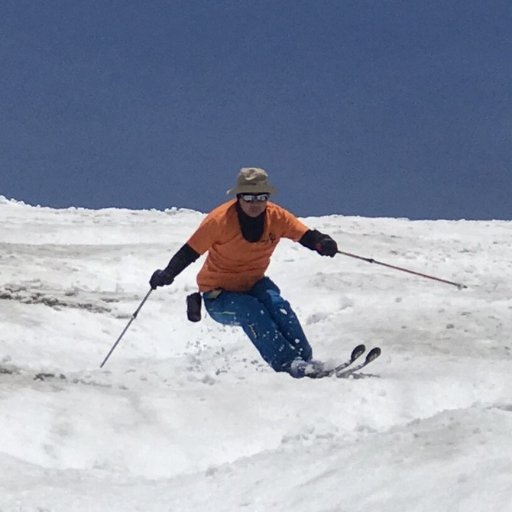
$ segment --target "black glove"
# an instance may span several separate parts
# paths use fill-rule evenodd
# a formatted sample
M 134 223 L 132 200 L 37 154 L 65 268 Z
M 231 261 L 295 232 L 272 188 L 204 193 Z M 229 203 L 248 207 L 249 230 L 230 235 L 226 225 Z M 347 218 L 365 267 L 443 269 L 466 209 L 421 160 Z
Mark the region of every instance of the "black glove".
M 153 290 L 160 286 L 169 285 L 174 281 L 174 275 L 167 269 L 162 270 L 158 268 L 152 275 L 149 282 L 150 285 Z
M 337 242 L 328 235 L 322 234 L 316 242 L 315 247 L 316 250 L 320 255 L 325 256 L 334 257 L 338 251 Z

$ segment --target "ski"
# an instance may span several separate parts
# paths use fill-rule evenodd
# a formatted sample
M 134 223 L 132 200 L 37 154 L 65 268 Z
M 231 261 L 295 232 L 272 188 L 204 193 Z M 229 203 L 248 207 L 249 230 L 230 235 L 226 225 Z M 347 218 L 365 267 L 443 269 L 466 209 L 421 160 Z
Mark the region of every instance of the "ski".
M 379 347 L 375 347 L 368 353 L 364 361 L 357 365 L 353 367 L 346 369 L 339 370 L 335 373 L 337 378 L 346 378 L 363 368 L 373 361 L 381 355 L 381 350 Z
M 355 347 L 352 351 L 349 359 L 338 365 L 333 368 L 326 370 L 322 370 L 318 372 L 310 374 L 306 374 L 306 376 L 315 379 L 327 377 L 331 376 L 336 375 L 343 370 L 348 367 L 352 364 L 365 352 L 366 348 L 364 344 L 360 344 Z

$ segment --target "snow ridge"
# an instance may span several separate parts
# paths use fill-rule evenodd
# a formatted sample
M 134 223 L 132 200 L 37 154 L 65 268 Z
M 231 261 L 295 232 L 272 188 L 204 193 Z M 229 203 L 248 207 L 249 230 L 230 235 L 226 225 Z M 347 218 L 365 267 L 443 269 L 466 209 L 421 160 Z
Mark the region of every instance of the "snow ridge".
M 296 309 L 318 358 L 339 363 L 357 343 L 382 346 L 383 354 L 359 379 L 296 380 L 268 369 L 239 330 L 219 326 L 206 316 L 198 325 L 186 321 L 184 297 L 194 289 L 199 262 L 186 270 L 171 286 L 153 293 L 103 371 L 98 366 L 146 293 L 150 272 L 166 263 L 204 216 L 189 210 L 146 211 L 37 208 L 0 196 L 0 365 L 0 488 L 0 511 L 178 510 L 183 511 L 305 511 L 392 512 L 509 510 L 512 506 L 512 409 L 511 390 L 512 222 L 420 221 L 334 216 L 305 219 L 309 226 L 330 233 L 345 250 L 469 285 L 465 291 L 342 257 L 322 258 L 298 245 L 283 240 L 268 271 Z

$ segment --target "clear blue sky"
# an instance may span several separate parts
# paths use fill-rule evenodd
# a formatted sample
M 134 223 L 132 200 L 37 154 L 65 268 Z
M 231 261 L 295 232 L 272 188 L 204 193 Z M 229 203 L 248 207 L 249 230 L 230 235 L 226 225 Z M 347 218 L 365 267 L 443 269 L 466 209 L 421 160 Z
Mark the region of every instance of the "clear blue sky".
M 331 214 L 425 218 L 512 219 L 512 2 L 506 1 L 351 0 L 155 0 L 149 1 L 111 0 L 2 0 L 0 7 L 0 194 L 31 203 L 59 207 L 67 206 L 148 208 L 187 207 L 205 212 L 224 200 L 240 166 L 266 167 L 279 190 L 276 200 L 300 216 Z

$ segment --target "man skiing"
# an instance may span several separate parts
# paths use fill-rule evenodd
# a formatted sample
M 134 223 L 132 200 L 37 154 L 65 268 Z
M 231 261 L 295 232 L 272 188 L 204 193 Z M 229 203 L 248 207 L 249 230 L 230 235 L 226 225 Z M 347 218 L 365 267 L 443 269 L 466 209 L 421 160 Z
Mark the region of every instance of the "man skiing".
M 323 364 L 312 359 L 312 349 L 295 314 L 290 305 L 281 295 L 278 286 L 264 274 L 269 265 L 271 256 L 281 238 L 288 238 L 318 252 L 322 256 L 334 256 L 338 250 L 336 242 L 329 236 L 309 228 L 288 211 L 268 199 L 277 190 L 269 183 L 267 171 L 260 168 L 242 168 L 239 172 L 236 185 L 227 192 L 237 198 L 220 205 L 210 212 L 189 239 L 171 259 L 166 268 L 157 270 L 151 275 L 150 284 L 152 289 L 172 283 L 177 275 L 204 253 L 208 252 L 205 262 L 197 276 L 197 282 L 207 311 L 214 320 L 225 325 L 241 326 L 265 361 L 277 372 L 287 372 L 294 377 L 314 376 L 323 370 Z

